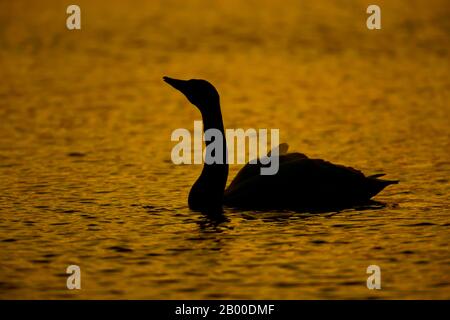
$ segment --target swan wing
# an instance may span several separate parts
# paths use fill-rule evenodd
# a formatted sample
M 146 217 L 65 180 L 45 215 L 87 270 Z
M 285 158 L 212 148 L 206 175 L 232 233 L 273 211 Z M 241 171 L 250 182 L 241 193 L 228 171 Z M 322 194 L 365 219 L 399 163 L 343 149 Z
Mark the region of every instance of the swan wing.
M 320 159 L 311 159 L 301 154 L 292 153 L 280 156 L 279 171 L 274 175 L 260 175 L 259 166 L 247 164 L 235 178 L 225 192 L 225 204 L 233 206 L 255 208 L 269 208 L 274 207 L 283 208 L 293 208 L 305 206 L 312 206 L 344 204 L 368 200 L 389 184 L 393 183 L 371 177 L 366 177 L 362 172 L 351 167 L 336 164 Z
M 232 181 L 227 189 L 233 189 L 244 181 L 255 177 L 259 177 L 261 174 L 261 169 L 264 165 L 263 166 L 259 160 L 258 162 L 254 164 L 248 163 L 240 170 Z M 280 151 L 279 160 L 279 165 L 280 167 L 288 163 L 299 160 L 308 158 L 307 156 L 301 153 L 287 153 L 288 146 L 285 142 L 277 147 Z M 273 152 L 275 148 L 269 152 L 268 157 Z

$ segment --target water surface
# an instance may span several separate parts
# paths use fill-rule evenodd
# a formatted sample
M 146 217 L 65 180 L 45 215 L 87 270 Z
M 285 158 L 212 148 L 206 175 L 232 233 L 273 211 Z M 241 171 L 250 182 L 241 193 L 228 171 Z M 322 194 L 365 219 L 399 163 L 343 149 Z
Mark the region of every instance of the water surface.
M 77 1 L 82 10 L 82 31 L 68 31 L 65 27 L 65 1 L 12 1 L 0 3 L 0 219 L 0 298 L 136 298 L 165 299 L 241 298 L 277 299 L 398 298 L 450 298 L 449 209 L 450 190 L 450 80 L 449 75 L 450 7 L 447 1 L 378 1 L 382 9 L 382 31 L 369 31 L 365 26 L 367 1 L 326 2 L 308 1 L 138 1 L 102 1 Z M 387 206 L 316 214 L 285 212 L 240 212 L 226 209 L 226 221 L 218 221 L 188 210 L 187 195 L 202 167 L 172 165 L 170 133 L 177 128 L 193 129 L 193 121 L 201 119 L 199 113 L 180 95 L 160 80 L 163 75 L 181 78 L 206 78 L 216 85 L 221 95 L 226 128 L 280 128 L 281 140 L 289 143 L 292 150 L 359 168 L 368 174 L 383 172 L 402 182 L 375 197 Z M 65 270 L 72 263 L 82 267 L 82 291 L 67 291 Z M 373 264 L 382 267 L 382 290 L 366 289 L 366 267 Z M 230 179 L 235 175 L 240 165 L 231 166 Z

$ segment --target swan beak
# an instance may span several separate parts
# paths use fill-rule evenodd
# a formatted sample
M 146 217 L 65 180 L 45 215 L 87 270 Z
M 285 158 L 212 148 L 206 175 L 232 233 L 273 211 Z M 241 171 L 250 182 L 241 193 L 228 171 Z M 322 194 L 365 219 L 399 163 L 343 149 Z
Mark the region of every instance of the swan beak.
M 163 78 L 164 81 L 176 89 L 182 92 L 183 94 L 187 87 L 187 81 L 185 80 L 181 80 L 172 78 L 165 76 Z

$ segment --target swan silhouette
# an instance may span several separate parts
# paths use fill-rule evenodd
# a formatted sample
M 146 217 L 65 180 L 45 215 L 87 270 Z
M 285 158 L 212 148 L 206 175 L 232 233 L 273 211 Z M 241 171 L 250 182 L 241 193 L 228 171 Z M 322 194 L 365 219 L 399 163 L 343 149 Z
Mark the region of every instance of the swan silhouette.
M 221 211 L 223 205 L 244 209 L 307 210 L 318 210 L 351 207 L 369 202 L 371 198 L 389 185 L 398 183 L 398 181 L 377 179 L 385 174 L 378 174 L 366 176 L 361 172 L 353 168 L 335 164 L 319 159 L 311 159 L 300 153 L 287 153 L 288 147 L 286 143 L 280 144 L 275 150 L 279 155 L 279 171 L 273 175 L 260 175 L 261 163 L 253 164 L 247 163 L 238 173 L 229 186 L 225 188 L 228 175 L 227 152 L 223 121 L 221 112 L 219 95 L 214 86 L 207 81 L 198 79 L 184 80 L 163 77 L 164 81 L 185 95 L 188 100 L 200 110 L 203 121 L 203 130 L 216 129 L 220 131 L 223 137 L 223 164 L 214 163 L 210 164 L 205 163 L 200 176 L 191 188 L 188 199 L 190 209 L 206 212 L 212 212 Z M 212 141 L 206 141 L 207 146 Z

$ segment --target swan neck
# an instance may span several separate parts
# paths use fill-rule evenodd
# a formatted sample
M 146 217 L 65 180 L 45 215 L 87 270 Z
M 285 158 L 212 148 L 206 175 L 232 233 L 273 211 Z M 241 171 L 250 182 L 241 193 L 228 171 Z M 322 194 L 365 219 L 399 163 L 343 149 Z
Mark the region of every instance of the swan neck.
M 217 105 L 210 105 L 203 108 L 198 108 L 201 110 L 208 110 L 208 113 L 202 112 L 203 124 L 203 129 L 206 138 L 206 131 L 210 129 L 217 129 L 222 135 L 221 153 L 223 157 L 219 163 L 204 163 L 202 173 L 191 189 L 189 196 L 189 204 L 192 209 L 196 209 L 211 210 L 221 208 L 223 203 L 223 196 L 228 175 L 227 150 L 223 121 L 220 109 L 220 105 L 217 101 Z M 214 142 L 214 139 L 205 142 L 206 146 L 207 146 Z M 213 146 L 217 149 L 217 144 Z M 215 152 L 220 151 L 215 149 Z
M 223 161 L 223 165 L 228 169 L 227 158 L 227 147 L 224 127 L 223 120 L 221 112 L 220 103 L 221 102 L 217 101 L 204 108 L 201 108 L 201 110 L 207 110 L 207 112 L 202 112 L 203 127 L 203 131 L 206 137 L 206 132 L 211 129 L 217 130 L 221 133 L 222 141 L 222 154 L 224 158 Z M 206 147 L 207 146 L 215 141 L 213 140 L 205 140 Z M 207 165 L 205 162 L 205 168 Z
M 202 112 L 203 125 L 204 131 L 205 132 L 209 129 L 215 129 L 219 130 L 223 135 L 224 133 L 224 128 L 222 115 L 220 109 L 220 104 L 219 106 L 215 108 L 211 108 L 215 111 L 208 113 L 206 113 Z

